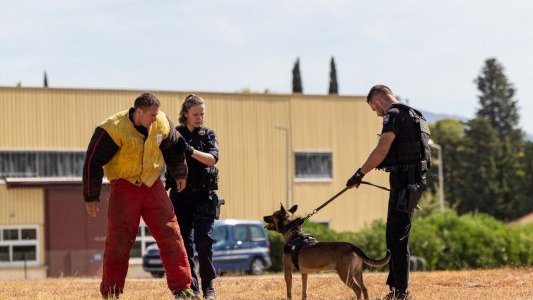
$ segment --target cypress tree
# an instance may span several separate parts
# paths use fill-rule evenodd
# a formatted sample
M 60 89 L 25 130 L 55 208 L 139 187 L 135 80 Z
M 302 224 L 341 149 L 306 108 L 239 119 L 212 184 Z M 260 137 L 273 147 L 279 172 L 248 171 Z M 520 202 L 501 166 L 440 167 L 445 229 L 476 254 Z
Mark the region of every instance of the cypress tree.
M 300 72 L 300 65 L 299 58 L 297 58 L 292 71 L 292 77 L 293 75 L 292 82 L 292 89 L 293 93 L 303 93 L 303 89 L 302 84 Z
M 44 72 L 44 76 L 43 85 L 46 89 L 48 87 L 48 83 L 47 74 L 45 70 Z
M 335 63 L 333 55 L 331 58 L 330 65 L 330 72 L 329 77 L 330 75 L 329 89 L 329 93 L 330 95 L 334 94 L 338 94 L 338 86 L 337 79 L 336 68 Z

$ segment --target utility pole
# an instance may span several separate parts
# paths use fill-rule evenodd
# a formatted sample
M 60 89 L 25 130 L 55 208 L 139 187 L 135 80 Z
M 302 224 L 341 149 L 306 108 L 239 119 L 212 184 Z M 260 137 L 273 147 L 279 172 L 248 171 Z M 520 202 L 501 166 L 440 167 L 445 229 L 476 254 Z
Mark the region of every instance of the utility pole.
M 431 147 L 437 150 L 438 159 L 439 163 L 438 168 L 438 175 L 439 189 L 440 207 L 440 211 L 444 213 L 444 187 L 443 168 L 442 149 L 440 145 L 435 143 L 430 139 L 429 142 L 430 147 Z

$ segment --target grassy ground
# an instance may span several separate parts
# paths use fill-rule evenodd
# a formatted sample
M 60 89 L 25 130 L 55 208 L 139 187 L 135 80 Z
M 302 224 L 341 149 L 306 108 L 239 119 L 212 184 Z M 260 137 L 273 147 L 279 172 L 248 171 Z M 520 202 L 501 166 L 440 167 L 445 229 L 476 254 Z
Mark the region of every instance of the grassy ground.
M 528 300 L 533 299 L 533 267 L 513 269 L 509 268 L 486 270 L 419 272 L 411 273 L 411 291 L 415 299 L 446 299 L 450 300 L 461 299 L 499 299 Z M 35 280 L 30 281 L 18 280 L 0 280 L 0 300 L 15 299 L 101 299 L 98 292 L 99 278 L 61 278 L 57 279 Z M 258 299 L 264 300 L 275 299 L 285 299 L 285 286 L 283 275 L 254 276 L 225 276 L 217 278 L 215 286 L 219 300 Z M 308 294 L 309 299 L 355 299 L 355 295 L 341 283 L 336 274 L 310 274 Z M 166 288 L 166 281 L 162 279 L 128 279 L 126 283 L 125 292 L 120 299 L 172 299 L 170 293 Z M 388 292 L 384 283 L 387 274 L 381 273 L 371 273 L 365 272 L 364 277 L 365 283 L 369 291 L 370 299 L 379 299 Z M 299 274 L 295 274 L 293 282 L 293 299 L 301 299 L 301 282 Z

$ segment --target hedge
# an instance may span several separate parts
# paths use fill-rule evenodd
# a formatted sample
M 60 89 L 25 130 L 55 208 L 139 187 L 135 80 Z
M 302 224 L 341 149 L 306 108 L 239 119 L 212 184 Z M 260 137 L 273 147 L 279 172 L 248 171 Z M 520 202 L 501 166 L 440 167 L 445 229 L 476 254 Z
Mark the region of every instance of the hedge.
M 448 211 L 444 213 L 434 213 L 427 216 L 415 217 L 410 238 L 410 245 L 411 255 L 423 257 L 426 261 L 428 270 L 447 270 L 471 268 L 487 268 L 505 266 L 524 266 L 533 264 L 533 224 L 509 226 L 486 214 L 470 214 L 459 216 L 454 211 Z M 386 251 L 385 234 L 385 222 L 377 221 L 358 232 L 336 232 L 322 225 L 307 221 L 304 225 L 304 231 L 321 241 L 348 241 L 360 247 L 368 256 L 378 259 L 383 257 Z M 283 250 L 283 241 L 280 233 L 270 232 L 272 266 L 270 271 L 281 271 L 282 267 L 281 257 Z

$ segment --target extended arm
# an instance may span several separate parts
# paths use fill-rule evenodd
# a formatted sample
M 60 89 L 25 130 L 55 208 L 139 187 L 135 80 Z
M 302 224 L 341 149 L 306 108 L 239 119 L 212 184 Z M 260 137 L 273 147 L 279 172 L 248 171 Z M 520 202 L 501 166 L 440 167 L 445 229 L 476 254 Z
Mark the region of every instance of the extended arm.
M 366 174 L 376 167 L 384 160 L 388 153 L 395 138 L 394 132 L 390 131 L 381 134 L 379 141 L 375 149 L 371 153 L 361 168 L 362 174 Z
M 384 160 L 388 153 L 394 140 L 395 136 L 394 132 L 390 131 L 381 134 L 378 144 L 374 150 L 371 153 L 362 167 L 358 169 L 354 175 L 347 181 L 346 186 L 350 188 L 354 186 L 358 188 L 365 174 L 366 174 L 376 167 Z
M 119 149 L 119 146 L 114 142 L 110 136 L 104 129 L 97 127 L 92 137 L 87 150 L 84 163 L 82 179 L 83 194 L 85 202 L 99 202 L 102 181 L 104 173 L 103 170 L 103 166 L 108 163 Z
M 98 127 L 95 130 L 88 147 L 85 158 L 82 177 L 82 184 L 83 194 L 86 205 L 86 210 L 89 216 L 94 218 L 99 210 L 98 206 L 103 176 L 103 166 L 108 163 L 119 149 L 119 147 L 104 129 Z

